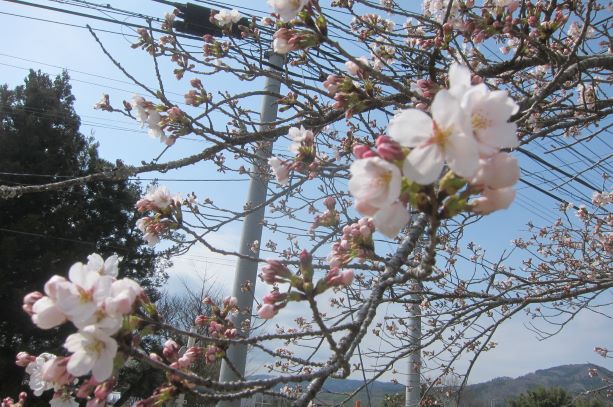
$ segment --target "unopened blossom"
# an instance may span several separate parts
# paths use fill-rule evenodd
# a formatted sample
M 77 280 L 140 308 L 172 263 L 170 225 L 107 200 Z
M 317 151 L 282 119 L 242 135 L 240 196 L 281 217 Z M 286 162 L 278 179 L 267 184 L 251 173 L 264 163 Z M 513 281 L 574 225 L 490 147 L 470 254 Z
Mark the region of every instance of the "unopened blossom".
M 353 280 L 354 274 L 353 270 L 345 270 L 341 271 L 337 269 L 331 269 L 326 275 L 325 279 L 328 286 L 346 286 L 350 285 Z
M 355 76 L 362 77 L 365 73 L 363 69 L 356 63 L 352 61 L 347 61 L 345 64 L 346 70 L 351 74 Z M 355 59 L 361 63 L 361 64 L 365 66 L 369 66 L 369 62 L 367 58 L 365 57 L 360 57 Z
M 511 187 L 507 187 L 509 188 L 493 189 L 487 188 L 483 191 L 481 196 L 472 202 L 472 210 L 476 213 L 483 215 L 491 213 L 495 211 L 508 208 L 514 199 L 517 192 Z
M 400 202 L 397 202 L 382 208 L 375 214 L 373 219 L 376 229 L 387 237 L 392 238 L 398 234 L 402 228 L 404 228 L 411 218 L 408 212 L 404 205 Z
M 122 316 L 130 313 L 137 298 L 143 294 L 143 288 L 136 282 L 128 278 L 122 278 L 124 279 L 117 280 L 112 283 L 109 297 L 106 298 L 104 302 L 105 311 L 111 315 L 118 316 Z
M 470 183 L 474 185 L 482 185 L 494 189 L 504 188 L 513 186 L 518 180 L 520 176 L 520 170 L 516 158 L 505 152 L 500 152 L 490 157 L 479 159 L 479 168 L 475 176 Z
M 263 304 L 258 310 L 258 316 L 263 319 L 270 319 L 274 317 L 277 313 L 277 311 L 274 305 L 270 304 Z
M 329 74 L 327 78 L 323 83 L 324 88 L 325 87 L 328 92 L 329 96 L 333 97 L 337 92 L 341 83 L 343 82 L 343 78 L 333 74 Z
M 35 325 L 42 329 L 50 329 L 65 322 L 67 318 L 66 316 L 57 304 L 58 292 L 58 287 L 61 285 L 66 283 L 66 279 L 60 276 L 54 275 L 47 282 L 44 287 L 44 290 L 46 295 L 34 303 L 31 308 L 32 314 L 32 320 Z
M 37 291 L 26 294 L 24 297 L 22 308 L 27 314 L 31 316 L 33 315 L 33 311 L 32 307 L 38 300 L 42 299 L 44 295 L 41 293 Z
M 40 396 L 43 392 L 54 388 L 54 383 L 43 380 L 43 368 L 45 363 L 56 358 L 55 354 L 47 353 L 41 353 L 33 362 L 29 363 L 25 370 L 30 375 L 28 383 L 35 396 Z
M 349 190 L 356 201 L 356 209 L 361 213 L 368 216 L 374 215 L 379 208 L 385 207 L 396 201 L 399 197 L 401 186 L 401 176 L 400 171 L 397 166 L 377 157 L 355 160 L 350 167 L 351 174 L 351 178 L 349 182 Z
M 164 343 L 163 352 L 164 357 L 171 361 L 175 361 L 178 356 L 179 347 L 177 343 L 173 340 L 169 339 Z
M 215 14 L 214 18 L 220 26 L 224 26 L 237 23 L 241 20 L 241 15 L 239 11 L 235 9 L 231 10 L 224 9 L 219 12 Z
M 68 373 L 67 369 L 67 365 L 70 359 L 69 357 L 57 357 L 49 359 L 43 366 L 42 371 L 42 379 L 48 382 L 53 383 L 55 388 L 64 385 L 69 384 L 72 378 L 72 376 Z
M 268 159 L 268 163 L 276 177 L 278 183 L 282 185 L 287 185 L 289 181 L 289 166 L 282 160 L 277 157 L 272 157 Z
M 272 260 L 270 259 L 265 261 L 268 263 L 263 267 L 260 276 L 265 283 L 270 284 L 281 283 L 285 283 L 289 282 L 292 275 L 291 271 L 287 268 L 284 264 L 277 260 Z
M 295 32 L 292 30 L 283 27 L 278 29 L 273 36 L 273 51 L 279 54 L 284 55 L 296 49 L 295 41 L 290 41 L 292 38 Z
M 232 296 L 228 296 L 223 299 L 223 305 L 226 307 L 230 308 L 234 308 L 238 305 L 238 301 L 236 297 Z
M 113 361 L 116 355 L 118 346 L 116 341 L 105 333 L 90 326 L 76 333 L 68 336 L 63 346 L 71 353 L 70 360 L 67 365 L 67 370 L 72 376 L 79 377 L 85 375 L 91 372 L 94 378 L 99 382 L 106 380 L 111 376 L 113 369 Z
M 470 127 L 466 120 L 466 116 L 457 99 L 446 90 L 440 90 L 436 95 L 431 107 L 432 117 L 420 110 L 410 109 L 402 111 L 391 120 L 388 129 L 389 136 L 402 145 L 412 149 L 404 161 L 403 170 L 404 175 L 418 184 L 427 185 L 437 180 L 445 164 L 456 174 L 464 178 L 471 178 L 477 170 L 479 157 L 477 142 L 470 133 Z
M 19 352 L 16 356 L 16 365 L 21 367 L 25 367 L 36 360 L 36 357 L 27 353 L 28 352 Z
M 308 2 L 310 0 L 268 0 L 267 3 L 273 8 L 275 13 L 277 13 L 282 21 L 289 21 L 296 17 L 298 14 Z

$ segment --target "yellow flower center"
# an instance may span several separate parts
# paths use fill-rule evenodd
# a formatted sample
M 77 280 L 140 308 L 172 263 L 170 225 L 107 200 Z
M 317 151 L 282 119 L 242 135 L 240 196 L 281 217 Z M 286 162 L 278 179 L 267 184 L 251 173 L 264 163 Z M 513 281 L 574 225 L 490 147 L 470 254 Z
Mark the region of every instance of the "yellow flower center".
M 99 355 L 103 350 L 104 350 L 105 346 L 104 342 L 97 340 L 92 343 L 86 346 L 86 350 L 89 352 L 94 353 Z
M 93 295 L 91 292 L 87 291 L 80 287 L 78 287 L 80 304 L 81 303 L 85 303 L 90 302 L 93 300 Z
M 490 126 L 491 122 L 487 117 L 480 113 L 474 113 L 472 116 L 471 120 L 472 124 L 474 130 L 482 130 Z
M 441 129 L 435 121 L 433 121 L 433 134 L 431 140 L 431 144 L 435 144 L 444 149 L 446 142 L 448 138 L 452 132 L 452 128 Z

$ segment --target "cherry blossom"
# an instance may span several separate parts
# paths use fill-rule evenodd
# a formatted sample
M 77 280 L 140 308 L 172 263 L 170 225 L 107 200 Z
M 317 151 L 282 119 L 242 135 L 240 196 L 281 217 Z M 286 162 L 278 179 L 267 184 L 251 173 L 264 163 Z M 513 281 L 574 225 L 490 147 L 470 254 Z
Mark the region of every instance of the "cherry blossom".
M 40 396 L 43 392 L 54 388 L 54 383 L 43 380 L 43 368 L 46 363 L 56 358 L 55 354 L 47 353 L 41 353 L 34 361 L 28 364 L 25 370 L 30 375 L 29 380 L 29 385 L 30 389 L 32 389 L 35 396 Z
M 118 268 L 119 258 L 116 254 L 109 257 L 105 260 L 97 253 L 94 253 L 88 256 L 88 262 L 86 268 L 101 275 L 106 275 L 117 278 L 118 273 Z
M 507 187 L 509 188 L 493 189 L 487 188 L 483 191 L 481 196 L 472 202 L 472 210 L 476 213 L 484 215 L 491 213 L 495 211 L 508 208 L 514 199 L 516 192 L 512 187 Z
M 214 17 L 218 24 L 222 26 L 226 26 L 226 25 L 238 23 L 241 19 L 241 15 L 239 11 L 235 9 L 229 10 L 224 9 L 217 13 Z
M 60 276 L 54 275 L 47 282 L 44 287 L 44 291 L 47 296 L 42 297 L 31 306 L 32 316 L 32 320 L 40 329 L 50 329 L 65 322 L 67 318 L 66 316 L 56 303 L 58 294 L 58 287 L 66 282 L 66 279 Z
M 312 144 L 314 137 L 313 132 L 304 128 L 304 125 L 299 128 L 295 127 L 291 127 L 288 132 L 288 135 L 292 141 L 292 143 L 289 148 L 289 150 L 295 153 L 298 153 L 303 143 L 308 143 Z
M 65 282 L 58 285 L 57 303 L 62 312 L 72 321 L 77 324 L 87 321 L 93 316 L 97 309 L 104 299 L 110 295 L 113 278 L 109 276 L 99 274 L 90 270 L 86 266 L 79 262 L 74 264 L 69 271 L 69 276 L 70 282 Z
M 67 371 L 71 374 L 78 377 L 87 374 L 91 371 L 94 378 L 99 382 L 106 380 L 111 376 L 113 368 L 113 361 L 116 354 L 118 346 L 116 341 L 105 332 L 97 329 L 92 326 L 88 326 L 80 331 L 67 337 L 64 346 L 71 353 L 70 360 L 67 365 Z
M 272 157 L 268 159 L 268 163 L 274 173 L 278 183 L 282 185 L 287 185 L 289 182 L 289 168 L 287 164 L 283 161 L 277 157 Z
M 376 229 L 388 237 L 392 238 L 397 235 L 400 231 L 410 220 L 410 216 L 404 205 L 400 202 L 396 202 L 388 206 L 382 208 L 375 214 L 373 219 Z
M 458 100 L 448 90 L 440 90 L 436 95 L 431 107 L 432 118 L 422 111 L 415 109 L 410 109 L 402 111 L 391 120 L 388 129 L 389 136 L 402 145 L 412 149 L 404 161 L 403 170 L 404 175 L 414 182 L 424 185 L 433 183 L 439 176 L 446 162 L 453 172 L 464 178 L 471 178 L 475 173 L 478 167 L 478 152 L 477 143 L 470 133 L 470 127 Z
M 78 407 L 79 405 L 72 396 L 68 393 L 58 393 L 49 401 L 50 407 Z
M 506 91 L 490 91 L 485 84 L 479 84 L 471 88 L 464 96 L 462 100 L 462 106 L 467 112 L 470 118 L 473 131 L 478 142 L 480 155 L 488 156 L 494 154 L 501 148 L 514 148 L 519 146 L 519 141 L 516 134 L 517 130 L 517 125 L 513 122 L 508 122 L 509 118 L 518 111 L 519 107 L 508 95 Z
M 471 184 L 482 185 L 492 189 L 499 189 L 513 186 L 518 180 L 520 176 L 520 170 L 516 159 L 507 153 L 501 152 L 484 159 L 480 159 L 479 164 L 479 168 L 475 176 L 471 181 Z
M 310 0 L 268 0 L 268 4 L 273 8 L 275 13 L 279 14 L 280 19 L 283 21 L 289 21 L 296 17 L 298 14 L 308 2 Z
M 368 216 L 374 215 L 378 209 L 390 205 L 398 199 L 401 187 L 401 175 L 398 167 L 378 157 L 371 157 L 354 161 L 350 168 L 351 174 L 351 178 L 349 182 L 349 191 L 356 200 L 356 208 L 361 213 Z

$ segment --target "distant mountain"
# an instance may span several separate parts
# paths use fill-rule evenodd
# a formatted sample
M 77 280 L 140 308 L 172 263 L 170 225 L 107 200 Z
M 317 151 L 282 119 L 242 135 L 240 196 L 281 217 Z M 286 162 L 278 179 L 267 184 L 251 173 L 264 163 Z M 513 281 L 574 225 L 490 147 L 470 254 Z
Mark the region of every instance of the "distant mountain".
M 574 365 L 565 365 L 544 369 L 515 378 L 505 377 L 499 377 L 487 382 L 467 386 L 461 398 L 461 407 L 505 407 L 507 400 L 537 387 L 559 387 L 574 394 L 602 386 L 601 377 L 613 377 L 613 372 L 599 366 L 591 364 L 576 364 Z M 363 385 L 363 381 L 351 379 L 328 379 L 317 399 L 332 404 L 336 404 L 346 399 L 348 395 Z M 368 386 L 368 394 L 364 388 L 345 405 L 353 406 L 356 399 L 360 399 L 364 407 L 368 406 L 368 395 L 370 398 L 372 407 L 380 406 L 385 394 L 405 393 L 404 385 L 377 381 Z M 596 369 L 600 377 L 591 378 L 587 373 L 590 368 Z M 251 376 L 252 379 L 271 377 L 266 375 Z M 445 406 L 456 406 L 455 402 L 447 401 Z M 307 385 L 306 381 L 303 386 Z
M 599 366 L 591 364 L 575 364 L 558 366 L 547 369 L 543 369 L 514 379 L 506 377 L 497 378 L 487 382 L 471 385 L 466 388 L 461 406 L 479 407 L 504 406 L 504 401 L 537 387 L 559 387 L 570 393 L 575 394 L 602 386 L 601 377 L 613 377 L 613 372 Z M 590 377 L 587 371 L 591 368 L 596 369 L 600 377 Z

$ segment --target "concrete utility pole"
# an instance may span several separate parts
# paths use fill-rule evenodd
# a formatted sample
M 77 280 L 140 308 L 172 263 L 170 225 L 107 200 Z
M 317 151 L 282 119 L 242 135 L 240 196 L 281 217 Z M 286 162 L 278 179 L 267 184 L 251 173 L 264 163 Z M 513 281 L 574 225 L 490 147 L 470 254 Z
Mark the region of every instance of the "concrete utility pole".
M 258 267 L 258 263 L 240 257 L 237 262 L 233 291 L 232 295 L 237 298 L 240 312 L 234 317 L 233 322 L 243 336 L 247 336 L 249 332 L 251 314 Z M 218 36 L 224 35 L 222 30 L 210 21 L 211 9 L 190 3 L 184 4 L 163 0 L 154 1 L 173 6 L 179 10 L 178 19 L 173 24 L 174 28 L 178 31 L 200 36 L 207 34 Z M 272 152 L 272 143 L 261 145 L 256 152 L 257 158 L 253 166 L 247 200 L 251 207 L 257 207 L 266 201 L 269 168 L 267 161 Z M 265 207 L 262 207 L 244 217 L 243 229 L 238 252 L 246 256 L 259 256 L 259 247 L 255 254 L 251 250 L 252 244 L 256 241 L 261 241 Z M 226 354 L 230 364 L 223 360 L 219 380 L 223 382 L 238 380 L 245 373 L 247 346 L 243 345 L 234 345 L 229 347 Z M 280 89 L 280 81 L 267 76 L 264 91 L 271 94 L 264 95 L 260 114 L 261 130 L 268 128 L 268 124 L 276 121 L 278 108 L 277 99 Z M 269 62 L 271 69 L 280 71 L 285 61 L 284 56 L 270 52 L 269 57 Z M 229 34 L 234 37 L 242 38 L 238 25 L 249 26 L 250 20 L 243 17 L 238 23 L 233 26 Z M 218 407 L 240 407 L 240 400 L 222 401 L 218 403 Z M 243 289 L 247 286 L 251 287 L 249 291 Z
M 237 328 L 241 330 L 242 335 L 248 336 L 250 323 L 245 321 L 251 318 L 258 266 L 257 262 L 240 257 L 237 262 L 232 296 L 237 297 L 239 312 L 235 315 L 233 322 Z M 261 145 L 256 153 L 258 157 L 254 163 L 251 173 L 251 178 L 247 200 L 251 207 L 256 207 L 265 202 L 267 193 L 268 175 L 269 174 L 267 161 L 272 151 L 272 143 Z M 264 206 L 247 215 L 244 220 L 239 249 L 240 254 L 248 256 L 259 256 L 259 247 L 255 254 L 251 250 L 254 241 L 261 241 L 265 208 Z M 231 345 L 226 353 L 228 359 L 240 376 L 233 369 L 226 361 L 222 361 L 220 376 L 220 382 L 235 381 L 245 374 L 247 351 L 247 345 Z M 264 91 L 272 94 L 263 96 L 261 111 L 261 130 L 268 128 L 268 124 L 276 121 L 278 107 L 276 94 L 280 92 L 280 81 L 267 76 Z M 271 52 L 269 60 L 272 69 L 280 69 L 284 62 L 284 57 Z M 218 401 L 217 407 L 240 407 L 241 400 Z M 243 290 L 247 283 L 251 290 Z
M 408 356 L 408 373 L 405 400 L 405 407 L 418 407 L 421 399 L 421 385 L 420 381 L 421 373 L 421 349 L 419 349 L 421 342 L 421 309 L 420 307 L 421 297 L 419 293 L 422 284 L 416 283 L 415 286 L 416 293 L 411 296 L 415 303 L 411 306 L 408 326 L 410 346 L 416 349 Z

